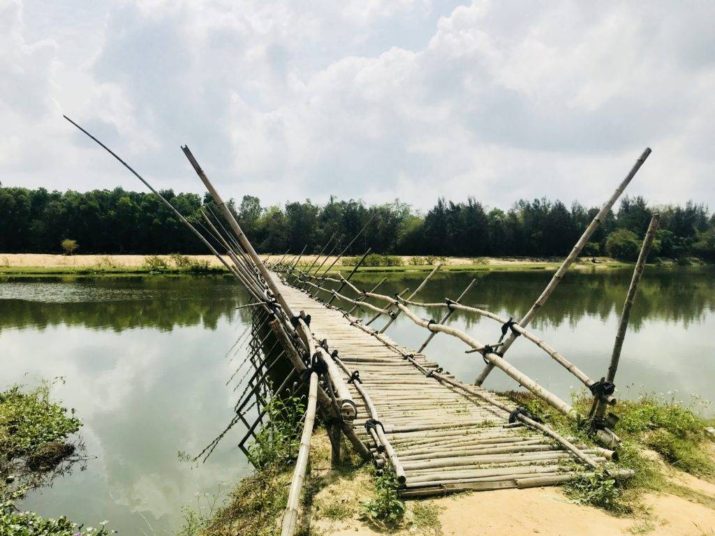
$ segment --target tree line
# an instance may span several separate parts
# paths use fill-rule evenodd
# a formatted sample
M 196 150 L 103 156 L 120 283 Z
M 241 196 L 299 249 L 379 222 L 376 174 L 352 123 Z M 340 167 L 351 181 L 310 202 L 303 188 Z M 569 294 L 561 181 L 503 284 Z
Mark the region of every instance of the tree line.
M 519 200 L 508 210 L 489 207 L 473 198 L 458 203 L 441 199 L 424 214 L 399 201 L 369 206 L 358 200 L 339 200 L 332 198 L 322 206 L 309 200 L 264 207 L 256 197 L 246 195 L 239 202 L 229 201 L 230 208 L 259 252 L 282 253 L 316 252 L 328 242 L 346 245 L 367 223 L 367 228 L 347 253 L 355 256 L 370 247 L 376 253 L 391 254 L 477 257 L 498 256 L 557 257 L 566 255 L 598 210 L 575 203 L 568 208 L 563 202 L 544 199 Z M 80 253 L 206 253 L 205 247 L 155 195 L 121 189 L 63 192 L 0 186 L 0 252 L 60 252 L 62 240 L 76 241 Z M 584 249 L 585 256 L 607 255 L 628 260 L 634 260 L 652 213 L 656 210 L 661 213 L 661 225 L 656 238 L 655 251 L 658 256 L 679 259 L 694 256 L 715 261 L 715 217 L 704 205 L 690 202 L 682 206 L 649 206 L 642 197 L 625 197 L 615 211 L 610 212 Z M 177 193 L 169 190 L 161 193 L 185 216 L 196 223 L 202 221 L 200 209 L 213 208 L 211 199 L 191 193 Z

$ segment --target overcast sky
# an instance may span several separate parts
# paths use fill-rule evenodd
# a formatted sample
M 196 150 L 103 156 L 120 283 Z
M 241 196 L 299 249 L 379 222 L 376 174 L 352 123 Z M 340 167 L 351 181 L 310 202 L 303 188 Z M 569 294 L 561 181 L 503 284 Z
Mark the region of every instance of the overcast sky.
M 64 112 L 86 126 L 161 188 L 200 192 L 199 184 L 178 146 L 187 143 L 226 198 L 251 193 L 269 204 L 308 198 L 322 203 L 331 195 L 375 203 L 400 199 L 424 210 L 440 196 L 460 201 L 471 195 L 489 206 L 507 207 L 518 198 L 548 197 L 594 205 L 602 203 L 647 145 L 655 151 L 627 192 L 644 196 L 652 203 L 700 201 L 715 209 L 715 30 L 715 1 L 659 2 L 480 1 L 472 3 L 427 0 L 199 1 L 0 0 L 0 181 L 5 185 L 85 190 L 118 186 L 141 191 L 142 185 L 60 117 Z

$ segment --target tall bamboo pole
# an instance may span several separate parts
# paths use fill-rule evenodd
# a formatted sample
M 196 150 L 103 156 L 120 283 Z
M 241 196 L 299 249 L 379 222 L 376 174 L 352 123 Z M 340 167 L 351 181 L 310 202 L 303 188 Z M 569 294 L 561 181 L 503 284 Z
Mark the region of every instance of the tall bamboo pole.
M 609 199 L 602 207 L 588 226 L 567 257 L 555 273 L 541 294 L 518 324 L 523 327 L 527 327 L 535 315 L 546 302 L 560 282 L 568 269 L 578 256 L 594 232 L 604 219 L 609 211 L 639 170 L 652 151 L 647 147 L 629 172 Z M 481 385 L 495 366 L 490 362 L 484 368 L 475 381 L 475 385 Z M 512 332 L 501 347 L 501 356 L 505 354 L 516 339 L 516 335 Z
M 612 353 L 611 360 L 606 379 L 610 382 L 614 382 L 619 362 L 620 356 L 628 325 L 631 311 L 637 291 L 645 266 L 649 254 L 659 225 L 660 215 L 656 213 L 652 217 L 643 242 L 630 284 L 625 302 L 623 308 L 619 326 Z
M 622 311 L 618 329 L 606 378 L 606 382 L 613 383 L 614 382 L 626 333 L 628 326 L 632 307 L 634 303 L 640 281 L 659 225 L 660 215 L 656 212 L 651 219 L 635 266 Z M 604 400 L 599 399 L 596 401 L 595 422 L 597 423 L 602 421 L 605 414 L 606 404 Z
M 374 213 L 372 217 L 367 221 L 355 236 L 341 252 L 331 264 L 325 271 L 324 274 L 329 272 L 332 268 L 337 262 L 349 249 L 352 245 L 362 234 L 366 230 L 369 225 L 376 217 L 377 213 Z M 319 270 L 315 272 L 317 276 Z

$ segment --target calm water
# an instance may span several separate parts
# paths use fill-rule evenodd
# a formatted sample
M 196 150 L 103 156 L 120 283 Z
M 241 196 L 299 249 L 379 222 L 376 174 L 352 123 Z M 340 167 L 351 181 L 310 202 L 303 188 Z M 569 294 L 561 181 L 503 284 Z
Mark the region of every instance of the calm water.
M 31 495 L 23 505 L 47 515 L 65 514 L 93 525 L 106 518 L 124 534 L 173 534 L 181 524 L 181 506 L 196 504 L 197 496 L 222 494 L 250 469 L 235 445 L 243 430 L 239 427 L 228 436 L 207 463 L 196 467 L 179 460 L 177 451 L 196 453 L 230 420 L 236 396 L 228 380 L 246 351 L 226 355 L 250 321 L 247 311 L 235 309 L 249 297 L 228 278 L 132 278 L 14 279 L 0 282 L 0 390 L 14 383 L 32 384 L 61 375 L 66 383 L 54 387 L 55 397 L 77 410 L 85 425 L 81 432 L 89 459 L 87 468 L 56 480 L 53 487 Z M 715 399 L 712 381 L 715 375 L 715 272 L 701 270 L 673 273 L 646 272 L 631 322 L 616 383 L 623 398 L 645 391 L 673 392 L 676 397 Z M 532 327 L 592 377 L 604 375 L 630 273 L 569 274 Z M 478 284 L 463 302 L 484 305 L 506 316 L 523 314 L 549 278 L 549 273 L 533 272 L 478 274 Z M 578 385 L 548 357 L 525 340 L 517 340 L 508 357 L 511 362 L 564 398 Z M 480 356 L 465 353 L 461 344 L 439 334 L 428 347 L 427 354 L 463 380 L 472 381 L 483 365 Z M 418 298 L 431 302 L 458 295 L 472 277 L 465 274 L 438 275 Z M 449 321 L 485 342 L 496 342 L 500 325 L 488 320 L 477 321 L 457 313 Z M 400 343 L 417 346 L 426 335 L 402 317 L 387 332 Z M 407 286 L 415 288 L 422 276 L 394 275 L 380 290 L 392 294 Z M 496 369 L 488 380 L 489 388 L 512 389 L 515 384 Z M 376 282 L 375 276 L 355 280 L 366 286 Z

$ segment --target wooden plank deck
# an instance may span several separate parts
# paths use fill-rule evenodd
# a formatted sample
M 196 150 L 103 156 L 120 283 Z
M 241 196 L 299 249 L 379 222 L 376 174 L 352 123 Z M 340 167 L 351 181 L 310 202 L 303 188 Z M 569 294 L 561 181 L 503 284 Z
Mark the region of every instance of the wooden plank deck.
M 294 311 L 303 311 L 311 316 L 310 329 L 319 340 L 326 339 L 331 350 L 337 349 L 341 360 L 350 371 L 359 371 L 362 386 L 371 398 L 387 436 L 405 472 L 406 482 L 402 492 L 404 496 L 437 494 L 463 489 L 485 490 L 555 484 L 572 478 L 581 467 L 573 455 L 543 433 L 519 424 L 510 424 L 507 412 L 474 395 L 427 376 L 403 355 L 409 354 L 428 371 L 439 368 L 423 355 L 401 347 L 383 335 L 384 342 L 357 326 L 339 310 L 327 307 L 303 291 L 282 282 L 276 276 L 280 291 Z M 375 446 L 365 427 L 369 415 L 366 404 L 353 384 L 348 384 L 359 413 L 353 424 L 356 433 L 377 459 L 384 456 Z M 596 450 L 586 450 L 596 461 L 605 461 Z M 492 393 L 488 394 L 509 406 L 509 401 Z M 456 382 L 453 376 L 443 373 Z

